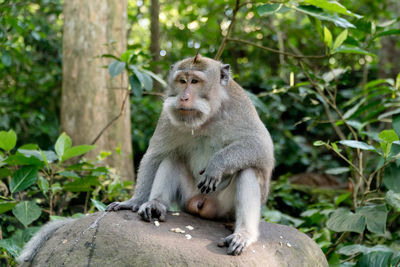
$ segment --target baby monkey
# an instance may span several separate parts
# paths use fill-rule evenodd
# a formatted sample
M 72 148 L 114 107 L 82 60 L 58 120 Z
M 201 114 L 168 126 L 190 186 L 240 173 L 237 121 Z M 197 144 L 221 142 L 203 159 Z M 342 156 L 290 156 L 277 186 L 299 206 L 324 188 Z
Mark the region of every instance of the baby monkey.
M 194 57 L 182 60 L 172 66 L 168 78 L 168 87 L 165 95 L 162 112 L 146 153 L 140 163 L 134 195 L 128 201 L 111 203 L 106 211 L 116 211 L 122 209 L 130 209 L 136 212 L 146 221 L 154 219 L 164 221 L 171 202 L 177 202 L 181 209 L 208 219 L 235 219 L 234 233 L 223 239 L 222 244 L 228 247 L 227 253 L 231 255 L 239 255 L 252 243 L 257 240 L 261 205 L 266 202 L 271 174 L 274 166 L 273 144 L 269 133 L 260 119 L 253 105 L 243 89 L 230 77 L 230 65 L 205 57 L 198 55 Z

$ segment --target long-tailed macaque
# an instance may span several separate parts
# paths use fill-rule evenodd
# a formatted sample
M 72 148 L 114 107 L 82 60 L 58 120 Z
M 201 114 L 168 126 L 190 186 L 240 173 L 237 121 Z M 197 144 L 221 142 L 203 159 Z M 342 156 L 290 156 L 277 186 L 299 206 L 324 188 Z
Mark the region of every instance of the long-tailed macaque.
M 122 209 L 130 209 L 138 213 L 146 222 L 155 219 L 164 221 L 171 202 L 176 201 L 182 209 L 208 219 L 216 219 L 235 218 L 235 231 L 223 240 L 223 244 L 228 247 L 227 253 L 231 255 L 239 255 L 252 243 L 257 240 L 260 215 L 260 206 L 266 201 L 271 173 L 274 165 L 273 144 L 268 131 L 261 121 L 253 105 L 243 89 L 230 77 L 230 65 L 208 58 L 197 55 L 195 57 L 182 60 L 171 67 L 162 113 L 147 150 L 140 164 L 135 192 L 132 198 L 123 202 L 114 202 L 107 207 L 107 211 L 114 211 Z

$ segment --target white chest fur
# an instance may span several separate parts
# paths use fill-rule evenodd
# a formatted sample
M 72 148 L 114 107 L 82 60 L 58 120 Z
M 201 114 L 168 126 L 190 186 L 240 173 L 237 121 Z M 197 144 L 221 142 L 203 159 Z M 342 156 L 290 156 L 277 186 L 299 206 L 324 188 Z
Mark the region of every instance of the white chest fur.
M 203 137 L 195 137 L 195 142 L 191 142 L 191 145 L 185 149 L 186 158 L 188 166 L 190 169 L 196 181 L 201 180 L 200 172 L 206 169 L 210 161 L 215 154 L 224 147 L 224 142 L 221 138 Z

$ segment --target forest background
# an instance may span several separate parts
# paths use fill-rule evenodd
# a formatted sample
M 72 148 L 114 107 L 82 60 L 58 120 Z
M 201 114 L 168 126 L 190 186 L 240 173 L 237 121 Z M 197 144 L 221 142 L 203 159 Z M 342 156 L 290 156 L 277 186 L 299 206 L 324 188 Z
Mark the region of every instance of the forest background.
M 262 211 L 262 220 L 294 226 L 313 238 L 324 252 L 331 266 L 400 266 L 400 74 L 400 35 L 399 24 L 400 4 L 397 0 L 377 1 L 278 0 L 274 1 L 217 0 L 181 1 L 158 0 L 144 1 L 68 1 L 52 0 L 21 1 L 0 0 L 0 264 L 13 267 L 23 245 L 44 222 L 70 216 L 78 217 L 104 208 L 110 202 L 129 198 L 134 186 L 134 170 L 138 165 L 153 132 L 162 107 L 162 92 L 170 65 L 179 60 L 200 53 L 205 56 L 217 58 L 231 65 L 233 78 L 247 91 L 274 140 L 276 164 L 269 201 Z

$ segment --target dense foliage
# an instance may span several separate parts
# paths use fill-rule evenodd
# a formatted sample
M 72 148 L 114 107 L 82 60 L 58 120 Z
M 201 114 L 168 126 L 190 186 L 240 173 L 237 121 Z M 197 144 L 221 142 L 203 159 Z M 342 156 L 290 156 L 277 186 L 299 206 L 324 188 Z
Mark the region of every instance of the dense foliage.
M 161 51 L 162 60 L 157 63 L 165 75 L 171 63 L 199 52 L 213 58 L 224 43 L 221 59 L 232 66 L 234 78 L 247 90 L 274 139 L 277 164 L 270 198 L 262 213 L 265 220 L 292 225 L 311 236 L 323 250 L 332 266 L 400 266 L 400 90 L 400 66 L 395 56 L 384 56 L 388 50 L 400 54 L 399 5 L 396 1 L 328 1 L 324 0 L 282 1 L 165 1 L 160 1 Z M 128 197 L 129 183 L 121 183 L 113 169 L 101 163 L 109 152 L 103 152 L 95 162 L 81 158 L 92 146 L 72 146 L 69 137 L 59 133 L 58 125 L 61 78 L 62 5 L 59 0 L 16 1 L 0 0 L 0 131 L 0 219 L 1 223 L 0 244 L 5 261 L 12 265 L 23 244 L 50 217 L 79 215 L 104 208 L 104 203 Z M 103 55 L 115 59 L 108 67 L 113 77 L 127 70 L 132 91 L 131 97 L 132 135 L 136 166 L 145 151 L 161 109 L 160 93 L 153 88 L 153 78 L 163 85 L 163 80 L 149 71 L 154 68 L 149 49 L 149 2 L 129 1 L 128 15 L 130 36 L 126 53 L 119 55 Z M 312 176 L 323 182 L 316 185 L 310 182 Z

